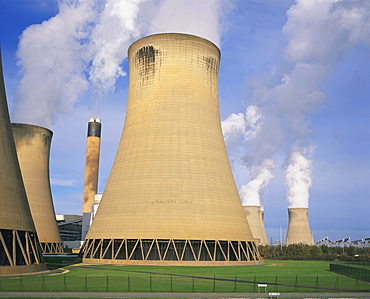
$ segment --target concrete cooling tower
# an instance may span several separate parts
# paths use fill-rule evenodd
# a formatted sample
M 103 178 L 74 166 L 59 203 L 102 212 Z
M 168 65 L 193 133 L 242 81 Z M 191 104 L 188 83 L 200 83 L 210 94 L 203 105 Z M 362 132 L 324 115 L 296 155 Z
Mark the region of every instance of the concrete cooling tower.
M 101 122 L 99 118 L 90 118 L 88 125 L 87 135 L 86 152 L 85 172 L 84 179 L 84 185 L 83 202 L 82 211 L 83 215 L 82 228 L 82 240 L 85 238 L 86 234 L 90 227 L 91 219 L 95 196 L 97 194 L 98 184 L 99 159 L 100 153 Z
M 302 243 L 300 244 L 314 245 L 313 239 L 309 225 L 308 216 L 308 208 L 289 208 L 288 211 L 289 219 L 287 235 L 285 243 L 286 245 L 293 244 L 297 244 Z
M 233 178 L 222 135 L 218 101 L 218 75 L 220 51 L 214 44 L 202 38 L 190 35 L 173 33 L 148 36 L 133 43 L 128 52 L 130 71 L 129 94 L 124 127 L 115 160 L 98 210 L 81 251 L 84 263 L 163 265 L 252 265 L 261 263 L 259 253 L 245 216 Z
M 5 275 L 37 272 L 46 269 L 43 259 L 41 249 L 31 214 L 26 195 L 19 166 L 13 137 L 10 122 L 4 84 L 1 61 L 1 54 L 0 57 L 0 183 L 0 267 L 0 276 Z
M 50 185 L 49 164 L 51 140 L 53 135 L 52 131 L 43 127 L 33 125 L 13 123 L 11 123 L 17 153 L 24 184 L 31 212 L 42 249 L 44 254 L 59 254 L 64 252 L 63 247 L 56 220 Z
M 251 230 L 253 235 L 255 239 L 257 239 L 259 244 L 262 245 L 269 245 L 268 240 L 265 229 L 263 215 L 263 211 L 260 210 L 260 206 L 243 206 L 244 211 Z

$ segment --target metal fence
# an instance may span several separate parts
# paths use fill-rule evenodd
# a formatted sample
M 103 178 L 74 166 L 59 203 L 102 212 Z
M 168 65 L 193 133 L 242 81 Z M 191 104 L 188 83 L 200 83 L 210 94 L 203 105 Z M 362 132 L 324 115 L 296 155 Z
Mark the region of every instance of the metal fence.
M 344 264 L 330 264 L 330 271 L 339 274 L 349 277 L 368 282 L 370 282 L 370 268 L 368 267 L 356 267 L 351 264 L 351 266 Z

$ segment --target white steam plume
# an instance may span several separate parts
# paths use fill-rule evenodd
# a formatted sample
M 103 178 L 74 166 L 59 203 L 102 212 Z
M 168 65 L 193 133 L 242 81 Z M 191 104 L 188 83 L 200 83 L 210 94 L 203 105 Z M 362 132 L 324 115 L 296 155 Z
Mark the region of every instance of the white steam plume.
M 289 156 L 288 165 L 285 172 L 286 176 L 287 196 L 288 204 L 289 204 L 288 208 L 308 208 L 309 194 L 309 189 L 312 184 L 312 160 L 308 158 L 312 153 L 312 148 L 306 148 L 293 150 L 292 151 Z
M 342 0 L 316 1 L 312 2 L 299 0 L 287 12 L 288 20 L 284 28 L 284 32 L 290 39 L 285 52 L 285 60 L 295 65 L 291 76 L 292 80 L 302 80 L 306 83 L 303 93 L 298 93 L 299 99 L 298 103 L 304 103 L 300 120 L 291 118 L 289 123 L 294 125 L 298 122 L 296 133 L 297 139 L 289 155 L 286 173 L 287 199 L 290 207 L 308 207 L 309 190 L 312 184 L 312 148 L 308 146 L 296 148 L 296 144 L 301 143 L 307 131 L 303 124 L 308 122 L 304 118 L 324 99 L 324 95 L 319 91 L 321 80 L 326 77 L 338 60 L 357 44 L 362 43 L 370 44 L 368 36 L 370 29 L 370 2 L 365 0 Z M 303 84 L 296 85 L 302 88 Z M 293 92 L 298 89 L 294 88 Z
M 19 64 L 23 76 L 18 86 L 12 120 L 44 126 L 50 128 L 59 117 L 73 112 L 74 105 L 85 91 L 92 91 L 95 98 L 101 99 L 110 92 L 114 91 L 117 79 L 125 74 L 122 68 L 122 64 L 127 55 L 127 48 L 135 40 L 146 34 L 180 31 L 201 36 L 211 40 L 219 45 L 220 41 L 221 27 L 220 23 L 223 15 L 233 6 L 228 2 L 213 0 L 202 1 L 192 0 L 84 0 L 59 0 L 59 13 L 41 24 L 29 26 L 21 35 L 17 55 Z
M 90 1 L 79 1 L 59 2 L 59 14 L 41 24 L 29 26 L 21 35 L 17 53 L 18 61 L 23 76 L 17 89 L 15 109 L 12 116 L 12 122 L 22 122 L 44 126 L 50 128 L 59 115 L 71 113 L 74 104 L 82 93 L 88 89 L 88 83 L 83 72 L 86 65 L 88 50 L 83 42 L 88 36 L 88 25 L 95 20 L 96 13 Z
M 121 66 L 122 62 L 127 56 L 127 49 L 134 39 L 140 38 L 141 34 L 137 20 L 141 3 L 148 0 L 107 0 L 104 9 L 100 15 L 98 22 L 92 32 L 91 39 L 95 54 L 92 62 L 92 66 L 89 73 L 89 80 L 97 89 L 99 93 L 113 92 L 118 76 L 126 75 Z
M 240 193 L 241 199 L 243 206 L 260 206 L 260 209 L 263 210 L 263 190 L 269 182 L 273 177 L 272 171 L 276 167 L 272 158 L 264 160 L 260 165 L 252 165 L 250 168 L 250 174 L 248 183 L 244 185 L 240 188 Z
M 233 8 L 233 1 L 205 0 L 206 1 L 192 0 L 179 0 L 175 1 L 171 0 L 164 0 L 156 14 L 150 26 L 149 33 L 175 32 L 182 33 L 193 34 L 208 39 L 220 47 L 220 42 L 223 26 L 221 25 L 223 16 Z
M 367 35 L 370 31 L 370 1 L 364 0 L 320 0 L 314 1 L 298 0 L 287 12 L 288 19 L 283 31 L 289 39 L 285 51 L 285 64 L 277 66 L 271 74 L 260 79 L 251 79 L 251 84 L 250 106 L 258 108 L 261 118 L 258 134 L 253 138 L 249 138 L 240 134 L 240 129 L 235 132 L 228 132 L 229 136 L 238 135 L 249 148 L 243 159 L 250 172 L 250 178 L 246 185 L 240 189 L 244 196 L 243 202 L 249 204 L 257 202 L 256 197 L 257 191 L 251 195 L 245 195 L 246 186 L 255 186 L 257 178 L 261 176 L 255 172 L 268 173 L 264 167 L 264 161 L 268 161 L 275 152 L 282 150 L 287 152 L 286 184 L 287 188 L 287 197 L 290 207 L 308 207 L 309 190 L 312 184 L 312 143 L 309 139 L 309 131 L 310 115 L 316 111 L 325 100 L 325 95 L 321 90 L 321 85 L 339 59 L 359 43 L 370 45 L 370 40 Z M 264 183 L 259 186 L 265 187 L 269 181 L 257 180 Z M 223 122 L 223 126 L 228 127 L 229 118 Z M 275 70 L 286 70 L 279 73 Z

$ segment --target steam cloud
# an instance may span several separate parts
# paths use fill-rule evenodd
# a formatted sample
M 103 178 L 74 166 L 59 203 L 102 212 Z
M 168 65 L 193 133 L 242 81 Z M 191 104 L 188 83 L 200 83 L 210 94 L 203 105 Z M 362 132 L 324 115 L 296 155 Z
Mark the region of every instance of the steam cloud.
M 83 71 L 86 66 L 88 51 L 84 42 L 88 37 L 89 23 L 94 21 L 96 13 L 88 0 L 77 3 L 60 2 L 59 7 L 59 14 L 40 24 L 29 26 L 21 35 L 17 53 L 18 61 L 23 76 L 17 88 L 16 101 L 16 106 L 12 116 L 13 121 L 41 125 L 49 128 L 59 115 L 71 113 L 73 106 L 78 100 L 79 96 L 88 89 L 88 82 L 85 77 Z
M 20 38 L 17 55 L 19 66 L 23 75 L 16 92 L 15 106 L 12 116 L 12 121 L 40 125 L 50 128 L 60 116 L 67 115 L 73 112 L 74 104 L 85 94 L 90 91 L 99 99 L 103 99 L 106 95 L 114 90 L 117 79 L 125 74 L 122 68 L 122 63 L 127 56 L 127 48 L 135 40 L 144 35 L 162 32 L 180 32 L 198 35 L 209 39 L 219 45 L 220 41 L 221 28 L 220 23 L 223 16 L 233 5 L 216 0 L 201 1 L 193 0 L 157 0 L 153 1 L 143 0 L 59 0 L 59 13 L 41 24 L 33 25 L 24 30 Z
M 327 76 L 340 58 L 357 45 L 361 43 L 369 45 L 368 31 L 370 33 L 370 2 L 365 0 L 326 0 L 312 1 L 298 0 L 287 12 L 287 21 L 283 30 L 288 39 L 284 55 L 284 65 L 277 66 L 274 70 L 285 70 L 278 73 L 274 72 L 267 76 L 250 79 L 250 85 L 251 93 L 249 99 L 250 105 L 244 114 L 233 114 L 223 121 L 224 136 L 229 149 L 234 154 L 240 154 L 235 160 L 241 159 L 248 168 L 250 175 L 246 184 L 240 188 L 243 205 L 255 205 L 260 204 L 263 209 L 263 190 L 273 176 L 272 172 L 274 168 L 273 154 L 279 151 L 286 151 L 286 176 L 287 198 L 290 208 L 308 208 L 309 190 L 312 184 L 313 163 L 312 158 L 314 145 L 309 139 L 309 131 L 310 115 L 316 111 L 325 100 L 325 95 L 321 90 L 321 83 Z M 239 140 L 243 145 L 249 149 L 247 153 L 235 149 L 235 140 Z M 258 111 L 258 119 L 255 114 L 250 111 Z

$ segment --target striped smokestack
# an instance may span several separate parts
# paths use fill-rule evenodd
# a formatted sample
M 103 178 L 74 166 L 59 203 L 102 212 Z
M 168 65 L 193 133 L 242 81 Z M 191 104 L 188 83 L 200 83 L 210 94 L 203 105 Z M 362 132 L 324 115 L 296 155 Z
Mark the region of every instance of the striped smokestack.
M 99 158 L 100 154 L 101 121 L 100 118 L 90 118 L 88 125 L 87 135 L 86 152 L 86 161 L 85 165 L 84 186 L 83 201 L 82 210 L 83 215 L 82 232 L 82 241 L 90 227 L 92 207 L 94 203 L 94 197 L 97 192 L 98 184 Z

